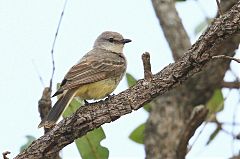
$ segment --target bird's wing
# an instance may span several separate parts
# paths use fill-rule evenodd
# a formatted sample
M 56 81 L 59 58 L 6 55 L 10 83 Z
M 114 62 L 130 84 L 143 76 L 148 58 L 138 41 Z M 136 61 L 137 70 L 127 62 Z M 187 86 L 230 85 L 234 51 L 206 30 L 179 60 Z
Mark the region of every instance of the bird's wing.
M 124 56 L 120 56 L 115 53 L 109 53 L 109 55 L 105 54 L 101 56 L 97 55 L 95 56 L 92 54 L 86 57 L 81 61 L 77 64 L 72 67 L 66 75 L 59 89 L 54 95 L 54 96 L 60 94 L 65 90 L 67 90 L 78 87 L 82 85 L 91 83 L 103 80 L 108 78 L 111 77 L 121 76 L 125 71 L 126 64 Z

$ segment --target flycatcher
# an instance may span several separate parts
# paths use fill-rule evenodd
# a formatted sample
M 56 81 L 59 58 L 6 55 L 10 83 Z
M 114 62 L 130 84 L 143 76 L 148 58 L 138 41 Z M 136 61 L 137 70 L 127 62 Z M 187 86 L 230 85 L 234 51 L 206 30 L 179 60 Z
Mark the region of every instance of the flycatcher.
M 122 35 L 116 32 L 106 31 L 101 34 L 96 40 L 94 44 L 93 49 L 83 56 L 81 60 L 75 65 L 71 68 L 65 76 L 58 90 L 53 96 L 59 95 L 60 97 L 50 111 L 46 118 L 42 120 L 38 127 L 50 127 L 54 125 L 57 121 L 65 109 L 69 104 L 74 97 L 79 97 L 84 100 L 96 99 L 100 99 L 105 97 L 111 94 L 115 89 L 119 83 L 123 76 L 126 70 L 127 63 L 124 55 L 123 54 L 123 48 L 125 43 L 131 42 L 131 39 L 124 39 Z

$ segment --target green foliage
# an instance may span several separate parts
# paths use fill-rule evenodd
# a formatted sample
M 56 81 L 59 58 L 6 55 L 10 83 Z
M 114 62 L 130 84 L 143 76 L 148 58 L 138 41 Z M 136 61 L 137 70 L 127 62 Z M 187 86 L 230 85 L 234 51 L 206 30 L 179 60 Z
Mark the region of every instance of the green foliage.
M 130 135 L 129 138 L 137 143 L 141 144 L 145 143 L 143 142 L 144 138 L 144 134 L 145 128 L 146 123 L 144 123 L 140 125 L 134 130 L 133 131 Z
M 109 155 L 109 152 L 107 148 L 102 146 L 101 146 L 100 142 L 104 139 L 106 138 L 105 134 L 102 128 L 100 127 L 88 133 L 82 137 L 75 140 L 75 143 L 82 158 L 83 159 L 107 159 Z M 65 111 L 64 110 L 63 117 L 67 117 L 69 116 L 77 110 L 83 103 L 83 101 L 77 99 L 73 99 L 72 101 L 66 110 Z
M 220 125 L 219 124 L 210 136 L 206 144 L 206 145 L 210 144 L 213 140 L 214 138 L 215 140 L 215 138 L 219 133 L 221 130 L 222 129 Z
M 222 110 L 223 110 L 224 106 L 224 100 L 223 95 L 221 89 L 216 89 L 214 92 L 213 96 L 211 98 L 207 103 L 206 105 L 209 110 L 209 114 L 217 113 L 218 112 Z
M 136 84 L 137 80 L 131 75 L 132 74 L 126 73 L 126 77 L 128 85 L 128 87 L 131 87 Z
M 107 159 L 109 155 L 109 150 L 105 147 L 101 146 L 100 142 L 104 139 L 106 138 L 105 134 L 102 128 L 100 127 L 96 129 L 90 132 L 89 132 L 84 136 L 76 140 L 75 141 L 76 144 L 79 152 L 80 152 L 82 158 L 85 159 Z
M 27 140 L 26 144 L 22 145 L 20 148 L 20 152 L 21 152 L 29 146 L 36 138 L 35 137 L 30 135 L 26 135 Z

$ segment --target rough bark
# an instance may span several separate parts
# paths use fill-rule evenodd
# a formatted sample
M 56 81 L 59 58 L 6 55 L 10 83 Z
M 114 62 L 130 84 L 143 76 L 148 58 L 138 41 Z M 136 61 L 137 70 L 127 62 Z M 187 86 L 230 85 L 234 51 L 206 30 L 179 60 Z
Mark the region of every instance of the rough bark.
M 39 110 L 41 120 L 43 120 L 46 116 L 50 110 L 51 108 L 52 103 L 51 100 L 51 93 L 52 91 L 50 87 L 45 87 L 47 88 L 44 88 L 41 99 L 38 102 L 38 112 Z M 61 159 L 61 157 L 60 157 L 58 152 L 52 154 L 47 158 L 44 159 Z M 44 128 L 44 134 L 46 134 L 50 129 L 48 128 Z
M 190 116 L 192 110 L 195 105 L 205 104 L 212 95 L 213 91 L 220 86 L 226 71 L 229 66 L 229 61 L 227 60 L 212 61 L 203 71 L 195 75 L 191 78 L 187 80 L 184 84 L 166 93 L 162 96 L 157 97 L 152 103 L 152 107 L 151 111 L 150 116 L 147 123 L 145 136 L 145 140 L 146 158 L 163 158 L 165 159 L 184 158 L 182 153 L 177 149 L 179 144 L 181 141 L 181 135 L 184 134 L 183 130 Z M 232 56 L 234 55 L 234 50 L 238 48 L 239 42 L 239 36 L 233 36 L 225 41 L 222 45 L 215 49 L 211 52 L 215 55 L 222 54 Z M 158 5 L 162 5 L 162 3 L 170 2 L 169 5 L 174 5 L 170 0 L 153 0 L 153 5 Z M 176 30 L 172 30 L 172 35 L 178 34 L 178 29 L 183 30 L 183 28 L 179 28 Z M 161 23 L 162 18 L 166 21 L 165 17 L 159 17 Z M 165 32 L 171 32 L 168 27 L 162 30 L 169 29 Z M 180 50 L 178 54 L 181 54 L 182 47 L 180 45 Z M 159 6 L 153 7 L 160 9 L 162 8 Z M 166 33 L 165 34 L 167 40 L 169 38 Z M 175 37 L 180 37 L 180 34 Z M 186 144 L 185 149 L 188 148 Z M 222 9 L 226 11 L 226 8 Z M 184 35 L 183 38 L 187 38 Z M 186 149 L 184 152 L 187 153 Z M 154 2 L 158 1 L 159 3 Z
M 148 81 L 143 79 L 138 81 L 136 85 L 124 91 L 117 95 L 103 101 L 96 102 L 89 105 L 80 107 L 73 115 L 63 120 L 46 134 L 33 142 L 28 148 L 14 158 L 17 159 L 29 159 L 44 158 L 60 150 L 65 146 L 71 143 L 76 139 L 84 135 L 88 132 L 101 125 L 115 120 L 122 116 L 140 108 L 146 103 L 150 101 L 157 96 L 162 94 L 178 86 L 192 76 L 203 69 L 206 64 L 210 61 L 214 53 L 219 46 L 223 45 L 224 42 L 232 36 L 238 34 L 240 30 L 240 1 L 229 12 L 220 18 L 214 20 L 211 26 L 207 30 L 184 56 L 174 63 L 169 65 L 159 72 L 152 76 L 152 80 Z
M 51 89 L 49 87 L 45 87 L 47 88 L 44 88 L 41 99 L 38 102 L 38 109 L 40 116 L 41 120 L 42 120 L 46 117 L 52 106 L 51 97 Z M 50 130 L 48 128 L 44 128 L 44 133 L 46 133 Z

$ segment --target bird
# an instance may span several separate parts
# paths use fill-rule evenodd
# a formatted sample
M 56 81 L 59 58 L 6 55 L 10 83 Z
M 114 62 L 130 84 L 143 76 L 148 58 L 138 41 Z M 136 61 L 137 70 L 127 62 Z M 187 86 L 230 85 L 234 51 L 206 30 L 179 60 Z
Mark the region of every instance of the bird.
M 95 100 L 102 99 L 110 95 L 114 91 L 126 72 L 127 64 L 126 58 L 123 53 L 123 49 L 125 44 L 132 41 L 129 39 L 124 39 L 120 33 L 111 31 L 105 31 L 98 36 L 94 43 L 92 50 L 86 53 L 67 73 L 61 83 L 59 88 L 56 92 L 52 97 L 57 96 L 59 97 L 57 101 L 51 109 L 46 117 L 42 120 L 38 126 L 39 128 L 43 127 L 50 128 L 55 125 L 58 119 L 74 97 L 78 97 L 83 100 Z

